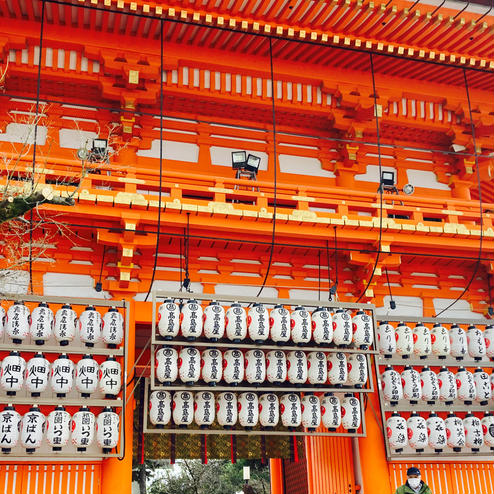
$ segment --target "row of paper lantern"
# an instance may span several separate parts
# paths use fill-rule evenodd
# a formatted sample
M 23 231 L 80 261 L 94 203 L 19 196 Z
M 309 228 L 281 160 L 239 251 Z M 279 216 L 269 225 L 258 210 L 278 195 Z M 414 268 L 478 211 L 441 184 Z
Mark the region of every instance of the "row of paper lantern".
M 437 374 L 428 367 L 424 367 L 420 373 L 410 366 L 405 366 L 401 374 L 391 366 L 387 366 L 381 376 L 382 390 L 384 399 L 394 406 L 402 399 L 415 403 L 421 400 L 431 404 L 437 401 L 442 401 L 450 405 L 457 399 L 469 404 L 476 401 L 483 405 L 487 405 L 489 400 L 494 398 L 494 372 L 489 376 L 483 369 L 477 368 L 473 373 L 460 366 L 455 374 L 446 367 L 441 367 Z
M 78 333 L 80 339 L 86 346 L 90 347 L 102 340 L 110 348 L 115 348 L 122 343 L 124 335 L 124 320 L 122 315 L 116 307 L 111 307 L 103 316 L 92 306 L 87 306 L 78 318 L 77 314 L 70 304 L 65 304 L 54 314 L 47 303 L 41 302 L 31 313 L 28 307 L 21 301 L 17 301 L 6 310 L 0 305 L 0 337 L 5 333 L 16 344 L 22 343 L 30 335 L 32 340 L 38 345 L 42 345 L 53 336 L 60 345 L 68 345 Z
M 0 446 L 2 453 L 9 453 L 19 443 L 29 453 L 33 453 L 42 446 L 44 437 L 53 451 L 60 451 L 71 441 L 77 448 L 78 452 L 83 452 L 93 444 L 95 438 L 98 445 L 104 453 L 108 453 L 117 446 L 119 439 L 119 416 L 111 407 L 107 407 L 97 416 L 86 407 L 81 407 L 72 417 L 63 406 L 58 406 L 46 416 L 41 411 L 36 405 L 32 406 L 29 411 L 22 416 L 11 405 L 7 405 L 0 413 Z
M 166 391 L 155 391 L 150 394 L 149 407 L 149 419 L 152 425 L 162 427 L 167 426 L 172 421 L 175 426 L 186 427 L 193 423 L 202 428 L 207 428 L 215 422 L 222 427 L 229 428 L 238 424 L 242 427 L 249 429 L 259 425 L 265 428 L 277 427 L 281 419 L 282 426 L 292 429 L 302 426 L 312 431 L 322 425 L 334 432 L 340 425 L 349 432 L 355 432 L 361 425 L 361 413 L 359 400 L 351 393 L 346 393 L 341 401 L 338 396 L 328 392 L 320 398 L 308 392 L 301 398 L 297 393 L 289 393 L 278 396 L 273 393 L 258 394 L 250 391 L 242 393 L 225 392 L 215 395 L 208 391 L 194 393 L 187 391 L 177 391 L 173 393 Z
M 189 300 L 183 304 L 181 310 L 179 304 L 170 299 L 159 306 L 158 313 L 158 332 L 165 339 L 170 340 L 180 335 L 191 341 L 203 336 L 212 341 L 217 341 L 225 337 L 230 341 L 239 342 L 248 338 L 259 343 L 270 339 L 275 342 L 284 343 L 291 341 L 296 344 L 306 344 L 312 341 L 319 345 L 348 345 L 352 344 L 363 349 L 368 348 L 373 343 L 373 322 L 371 317 L 363 311 L 359 311 L 352 317 L 346 309 L 338 309 L 332 314 L 328 308 L 319 307 L 311 313 L 304 307 L 298 306 L 291 312 L 281 305 L 277 305 L 270 311 L 262 304 L 255 304 L 247 310 L 238 303 L 233 303 L 227 310 L 214 300 L 204 308 L 195 300 Z
M 0 388 L 5 390 L 8 396 L 15 396 L 17 392 L 21 391 L 24 385 L 29 393 L 34 397 L 39 396 L 49 388 L 56 393 L 57 397 L 63 397 L 72 391 L 73 387 L 84 397 L 88 397 L 99 389 L 108 398 L 115 398 L 119 393 L 121 388 L 122 374 L 121 365 L 115 358 L 110 356 L 100 364 L 90 355 L 84 355 L 76 364 L 65 354 L 61 354 L 57 359 L 50 363 L 43 353 L 38 353 L 27 361 L 16 351 L 12 351 L 2 360 L 0 370 Z
M 158 381 L 170 385 L 178 379 L 185 384 L 192 385 L 201 379 L 209 385 L 214 385 L 222 380 L 227 384 L 236 385 L 245 380 L 251 384 L 260 384 L 266 381 L 273 384 L 289 382 L 298 385 L 306 384 L 323 385 L 329 383 L 336 386 L 349 385 L 361 388 L 367 383 L 368 377 L 367 360 L 365 355 L 360 353 L 345 354 L 341 352 L 333 352 L 326 354 L 321 351 L 304 352 L 300 350 L 289 351 L 273 350 L 266 353 L 259 349 L 248 350 L 244 353 L 236 348 L 222 352 L 215 348 L 209 348 L 200 352 L 196 347 L 184 347 L 179 351 L 167 345 L 157 350 L 156 355 L 155 375 Z
M 463 446 L 477 452 L 482 446 L 486 446 L 494 450 L 494 416 L 487 411 L 482 419 L 481 419 L 468 412 L 463 420 L 453 413 L 449 413 L 444 420 L 435 413 L 431 413 L 427 419 L 414 412 L 406 419 L 395 411 L 386 421 L 387 438 L 390 447 L 397 452 L 401 452 L 407 445 L 418 453 L 423 452 L 427 447 L 439 453 L 447 447 L 456 452 L 460 452 Z
M 378 327 L 378 344 L 379 352 L 388 357 L 396 354 L 406 358 L 415 355 L 423 359 L 431 355 L 443 358 L 451 356 L 459 360 L 469 356 L 480 361 L 485 357 L 494 358 L 494 325 L 487 325 L 483 331 L 474 325 L 469 325 L 467 332 L 456 324 L 452 324 L 449 330 L 439 323 L 435 324 L 431 330 L 419 322 L 413 329 L 401 321 L 395 328 L 387 322 L 382 322 Z

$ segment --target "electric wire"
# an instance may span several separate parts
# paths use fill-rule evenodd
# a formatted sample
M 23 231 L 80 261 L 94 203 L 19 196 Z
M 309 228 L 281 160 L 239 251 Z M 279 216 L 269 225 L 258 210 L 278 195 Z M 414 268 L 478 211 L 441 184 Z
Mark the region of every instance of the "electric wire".
M 322 251 L 318 250 L 318 301 L 322 300 L 321 299 L 321 252 Z
M 330 268 L 330 264 L 329 247 L 329 243 L 327 239 L 326 241 L 326 259 L 327 263 L 328 283 L 328 301 L 331 301 L 331 287 Z
M 391 285 L 390 283 L 388 271 L 387 267 L 385 267 L 385 271 L 388 288 L 389 293 L 390 297 L 390 302 L 391 306 L 394 301 L 391 289 Z

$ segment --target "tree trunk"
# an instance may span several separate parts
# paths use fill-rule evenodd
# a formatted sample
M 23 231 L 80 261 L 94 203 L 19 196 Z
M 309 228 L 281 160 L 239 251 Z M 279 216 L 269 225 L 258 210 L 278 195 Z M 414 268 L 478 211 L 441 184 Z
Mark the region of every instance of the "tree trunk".
M 142 494 L 146 494 L 146 467 L 144 463 L 139 465 L 139 476 L 138 480 L 139 488 L 139 493 Z

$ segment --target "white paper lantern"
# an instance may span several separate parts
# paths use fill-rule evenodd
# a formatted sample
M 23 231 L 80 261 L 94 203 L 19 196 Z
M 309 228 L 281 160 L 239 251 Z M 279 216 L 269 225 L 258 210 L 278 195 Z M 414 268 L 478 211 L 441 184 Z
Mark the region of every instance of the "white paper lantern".
M 226 312 L 226 330 L 227 336 L 229 340 L 238 342 L 242 341 L 246 338 L 247 332 L 247 317 L 245 309 L 238 303 L 233 303 Z
M 404 358 L 408 358 L 413 352 L 413 333 L 410 327 L 401 321 L 397 326 L 395 334 L 396 334 L 396 353 Z
M 38 345 L 43 345 L 51 336 L 53 332 L 54 322 L 54 316 L 53 312 L 46 303 L 40 302 L 37 307 L 33 309 L 31 316 L 30 332 L 32 340 Z
M 386 424 L 386 431 L 389 445 L 391 449 L 395 450 L 395 452 L 401 452 L 408 442 L 407 437 L 407 424 L 405 419 L 397 412 L 393 412 L 393 414 L 387 419 Z
M 79 320 L 80 341 L 84 342 L 87 347 L 93 347 L 95 343 L 99 342 L 101 340 L 102 320 L 100 313 L 92 306 L 88 306 L 81 314 Z
M 5 327 L 5 332 L 8 337 L 12 339 L 13 343 L 20 344 L 28 336 L 30 329 L 30 310 L 20 301 L 16 301 L 8 308 Z
M 408 443 L 410 447 L 418 452 L 423 452 L 425 447 L 428 445 L 428 440 L 426 420 L 422 417 L 417 414 L 417 412 L 412 412 L 410 416 L 407 420 L 407 425 Z
M 465 443 L 466 447 L 471 449 L 475 452 L 479 450 L 483 445 L 484 440 L 481 421 L 471 413 L 467 413 L 463 421 L 465 432 Z
M 205 307 L 203 315 L 203 329 L 205 337 L 213 341 L 223 338 L 225 331 L 225 308 L 218 303 L 220 302 L 211 301 L 209 305 Z
M 484 416 L 481 420 L 481 424 L 484 437 L 484 442 L 485 446 L 489 446 L 492 451 L 494 448 L 494 416 L 489 412 L 485 412 Z
M 178 335 L 180 328 L 180 309 L 178 304 L 171 299 L 167 299 L 159 306 L 157 315 L 158 323 L 158 333 L 166 340 L 170 340 Z
M 258 398 L 256 394 L 251 392 L 246 392 L 238 395 L 238 421 L 240 425 L 248 430 L 251 429 L 257 425 L 259 420 L 259 405 Z
M 490 376 L 491 392 L 491 394 L 494 398 L 494 371 L 493 371 Z
M 371 317 L 360 309 L 352 319 L 353 335 L 353 342 L 356 347 L 362 349 L 367 349 L 372 345 L 373 341 L 373 322 Z
M 19 439 L 20 433 L 21 416 L 12 405 L 7 405 L 0 413 L 0 446 L 2 453 L 9 453 L 17 444 Z
M 438 373 L 439 393 L 439 397 L 440 401 L 444 401 L 446 405 L 451 405 L 457 398 L 457 392 L 456 379 L 454 374 L 446 367 L 442 367 Z
M 117 447 L 119 440 L 119 430 L 120 418 L 118 414 L 114 412 L 111 407 L 105 407 L 101 413 L 97 416 L 96 423 L 96 440 L 99 447 L 102 448 L 102 452 L 106 454 L 110 453 L 112 449 Z
M 414 354 L 420 357 L 420 359 L 424 359 L 431 354 L 432 345 L 431 338 L 431 334 L 429 329 L 421 323 L 417 323 L 416 327 L 413 330 L 412 336 L 414 344 Z
M 287 394 L 283 394 L 280 398 L 280 409 L 282 425 L 291 429 L 299 427 L 301 424 L 301 404 L 300 399 L 298 395 L 294 393 Z
M 309 312 L 305 308 L 301 306 L 297 306 L 291 313 L 291 323 L 290 321 L 291 329 L 291 337 L 292 341 L 296 344 L 304 344 L 310 342 L 311 338 L 311 317 Z
M 461 366 L 456 373 L 456 382 L 458 393 L 458 399 L 464 401 L 465 404 L 471 405 L 476 399 L 476 391 L 474 378 L 472 373 Z
M 414 369 L 410 366 L 405 366 L 401 374 L 401 378 L 403 390 L 403 399 L 410 401 L 411 404 L 417 404 L 421 400 L 422 396 L 422 390 L 420 376 L 419 372 Z
M 178 376 L 178 353 L 176 349 L 168 346 L 163 346 L 156 351 L 155 372 L 157 380 L 164 384 L 169 385 L 176 381 Z
M 75 384 L 76 390 L 80 393 L 83 398 L 87 398 L 97 390 L 99 381 L 99 365 L 95 359 L 90 355 L 83 355 L 81 359 L 77 362 L 75 370 Z
M 235 394 L 230 392 L 225 392 L 218 394 L 216 402 L 216 415 L 218 424 L 223 427 L 228 429 L 232 427 L 236 424 L 238 416 L 238 411 L 237 398 Z
M 259 422 L 261 426 L 265 428 L 270 429 L 278 425 L 279 419 L 279 401 L 277 395 L 270 393 L 266 393 L 259 396 Z
M 256 349 L 248 350 L 245 354 L 245 376 L 248 382 L 252 384 L 259 384 L 265 381 L 266 375 L 266 369 L 265 356 L 263 351 Z
M 77 315 L 70 304 L 64 304 L 56 313 L 53 333 L 57 342 L 62 346 L 68 345 L 75 337 L 77 325 Z
M 391 358 L 394 353 L 396 353 L 396 335 L 394 327 L 386 321 L 383 321 L 378 327 L 377 333 L 378 343 L 378 349 L 380 354 L 387 358 Z
M 21 390 L 24 382 L 26 363 L 24 359 L 20 356 L 19 352 L 11 351 L 3 360 L 1 364 L 0 383 L 1 388 L 5 390 L 8 396 L 15 396 L 16 393 Z
M 312 336 L 315 343 L 319 345 L 329 345 L 333 340 L 333 335 L 332 316 L 328 308 L 323 307 L 319 307 L 313 311 L 312 316 L 312 329 L 313 331 Z
M 456 452 L 460 452 L 461 448 L 465 446 L 465 432 L 463 423 L 462 419 L 457 416 L 453 413 L 449 413 L 445 421 L 446 432 L 447 440 L 447 446 L 451 448 Z
M 224 381 L 228 384 L 236 385 L 240 383 L 244 378 L 244 358 L 242 352 L 238 350 L 234 349 L 225 351 L 223 355 L 223 377 Z
M 348 364 L 348 373 L 347 384 L 360 388 L 364 387 L 367 382 L 368 378 L 367 360 L 364 354 L 359 354 L 351 353 L 347 358 Z
M 22 418 L 20 432 L 20 443 L 23 448 L 25 448 L 27 453 L 34 453 L 36 449 L 40 447 L 44 436 L 46 419 L 37 406 L 33 406 Z
M 431 332 L 432 354 L 437 356 L 440 359 L 445 359 L 450 353 L 451 349 L 451 345 L 448 331 L 445 327 L 438 323 L 433 325 Z
M 6 312 L 3 306 L 0 305 L 0 338 L 2 338 L 4 333 L 6 321 Z
M 483 357 L 486 356 L 486 344 L 483 333 L 481 330 L 474 325 L 468 326 L 467 336 L 468 352 L 470 356 L 477 360 L 482 360 Z
M 122 371 L 120 363 L 110 356 L 100 365 L 100 374 L 99 389 L 105 396 L 105 398 L 115 398 L 120 392 L 122 384 Z
M 486 349 L 486 354 L 490 359 L 494 359 L 494 325 L 487 325 L 485 328 L 483 335 L 484 337 Z
M 200 304 L 195 300 L 187 300 L 187 302 L 183 305 L 180 317 L 181 321 L 181 330 L 182 336 L 186 338 L 188 341 L 192 341 L 201 336 L 203 327 L 203 310 Z
M 186 427 L 192 423 L 194 414 L 193 410 L 194 406 L 194 398 L 192 393 L 188 391 L 178 391 L 173 394 L 172 411 L 172 415 L 174 424 L 182 428 Z
M 429 404 L 433 404 L 439 400 L 439 384 L 438 379 L 436 373 L 432 371 L 429 367 L 424 367 L 421 372 L 420 375 L 422 391 L 422 400 L 427 402 Z
M 450 343 L 451 351 L 450 349 L 451 356 L 455 357 L 458 360 L 462 360 L 466 356 L 467 352 L 467 340 L 465 331 L 457 325 L 453 324 L 450 329 L 449 333 Z
M 327 428 L 330 431 L 334 432 L 341 424 L 341 406 L 340 401 L 338 397 L 332 393 L 325 393 L 321 398 L 321 418 L 323 426 Z
M 268 339 L 270 330 L 269 313 L 264 304 L 256 303 L 249 309 L 247 321 L 249 338 L 259 344 Z
M 84 452 L 90 446 L 91 446 L 94 440 L 95 428 L 95 423 L 96 421 L 95 416 L 88 408 L 83 406 L 72 416 L 71 427 L 72 432 L 71 435 L 71 441 L 76 447 L 78 452 Z
M 63 406 L 58 406 L 48 414 L 46 424 L 46 438 L 48 443 L 52 448 L 53 451 L 61 451 L 63 447 L 68 444 L 70 437 L 71 415 L 67 412 Z
M 438 453 L 443 451 L 447 444 L 446 429 L 444 420 L 435 414 L 437 413 L 432 412 L 427 419 L 426 422 L 428 434 L 428 441 L 429 447 Z
M 26 377 L 25 382 L 28 392 L 30 392 L 32 397 L 37 397 L 47 389 L 50 373 L 50 363 L 42 353 L 37 353 L 27 362 L 26 371 Z
M 347 311 L 343 309 L 337 309 L 333 315 L 332 319 L 333 333 L 333 341 L 337 346 L 344 345 L 349 345 L 352 340 L 352 331 L 351 318 Z
M 301 400 L 301 416 L 302 426 L 310 431 L 314 431 L 320 426 L 321 422 L 321 411 L 320 402 L 318 398 L 314 395 L 310 393 L 306 393 Z
M 51 375 L 50 382 L 52 390 L 56 393 L 57 397 L 64 397 L 72 390 L 74 382 L 74 364 L 66 354 L 62 354 L 52 363 L 51 370 Z
M 178 363 L 179 369 L 179 377 L 181 381 L 189 385 L 193 384 L 199 380 L 200 374 L 200 354 L 198 349 L 193 347 L 186 347 L 181 349 L 179 353 Z
M 110 307 L 103 317 L 102 330 L 102 338 L 109 348 L 117 348 L 122 343 L 124 335 L 124 320 L 122 315 L 116 307 Z
M 403 397 L 403 391 L 401 379 L 400 375 L 394 368 L 390 366 L 386 366 L 384 371 L 381 376 L 381 380 L 384 399 L 392 405 L 396 405 Z
M 309 384 L 317 385 L 324 385 L 327 381 L 327 361 L 326 356 L 323 352 L 319 351 L 315 351 L 307 353 L 308 379 Z
M 222 354 L 218 349 L 214 348 L 210 348 L 203 351 L 201 355 L 201 376 L 204 382 L 212 386 L 216 385 L 222 378 L 223 365 L 222 360 Z
M 271 350 L 266 355 L 266 372 L 267 380 L 271 383 L 282 383 L 286 381 L 287 375 L 287 365 L 286 356 L 284 352 L 279 350 Z
M 351 433 L 358 431 L 356 430 L 360 427 L 361 421 L 361 413 L 359 400 L 351 393 L 346 393 L 343 398 L 341 402 L 342 428 Z
M 302 384 L 306 382 L 308 377 L 307 359 L 306 355 L 303 351 L 298 350 L 294 351 L 287 352 L 287 377 L 289 382 L 293 384 Z
M 270 311 L 270 336 L 273 341 L 279 343 L 283 343 L 289 341 L 291 336 L 290 331 L 290 314 L 288 310 L 281 305 L 277 305 Z
M 348 378 L 348 370 L 347 359 L 345 354 L 340 352 L 330 352 L 327 357 L 328 367 L 328 381 L 333 385 L 339 387 L 345 384 Z
M 194 401 L 194 420 L 196 424 L 202 428 L 206 428 L 212 425 L 214 421 L 215 417 L 215 401 L 213 393 L 207 391 L 203 391 L 195 394 Z
M 480 403 L 480 405 L 487 405 L 492 396 L 489 376 L 482 368 L 477 368 L 473 374 L 476 393 L 476 401 Z
M 164 426 L 168 425 L 171 419 L 171 407 L 172 397 L 170 392 L 166 391 L 154 391 L 150 394 L 149 403 L 149 419 L 151 423 L 158 428 L 164 428 Z

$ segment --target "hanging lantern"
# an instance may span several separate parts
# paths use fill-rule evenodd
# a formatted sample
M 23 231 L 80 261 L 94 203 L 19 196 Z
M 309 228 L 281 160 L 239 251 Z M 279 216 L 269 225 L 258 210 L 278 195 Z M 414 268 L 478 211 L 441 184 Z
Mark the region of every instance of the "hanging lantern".
M 476 417 L 471 413 L 467 413 L 463 421 L 465 432 L 465 443 L 466 447 L 472 449 L 473 452 L 478 452 L 483 445 L 484 440 L 483 435 L 482 425 L 480 419 Z
M 367 363 L 366 358 L 364 354 L 358 354 L 352 353 L 347 357 L 348 365 L 348 373 L 347 384 L 360 388 L 364 387 L 367 382 L 368 378 L 368 374 Z
M 50 381 L 51 387 L 59 399 L 63 397 L 72 390 L 74 378 L 74 365 L 73 363 L 66 354 L 62 354 L 52 363 L 51 370 L 51 377 Z
M 222 355 L 219 350 L 214 348 L 210 348 L 203 351 L 201 355 L 201 376 L 204 382 L 212 386 L 216 385 L 222 378 Z
M 181 322 L 181 333 L 188 341 L 192 341 L 201 336 L 203 327 L 203 310 L 196 300 L 188 300 L 183 306 L 180 316 Z
M 155 372 L 156 378 L 161 384 L 170 385 L 177 380 L 178 374 L 178 353 L 176 349 L 168 346 L 163 346 L 156 351 Z
M 4 333 L 6 321 L 6 312 L 3 306 L 0 305 L 0 338 L 2 338 Z
M 87 448 L 93 443 L 95 428 L 95 415 L 90 411 L 88 407 L 83 406 L 73 415 L 71 425 L 72 435 L 71 433 L 72 442 L 76 447 L 78 452 L 85 452 Z
M 485 328 L 483 335 L 484 337 L 486 349 L 486 354 L 490 359 L 494 359 L 494 325 L 487 325 Z
M 20 432 L 21 416 L 10 403 L 0 412 L 0 446 L 2 453 L 10 453 L 11 449 L 17 445 L 19 438 Z
M 361 310 L 360 309 L 352 319 L 353 335 L 353 343 L 355 347 L 366 350 L 372 345 L 373 341 L 373 325 L 371 317 Z
M 458 393 L 458 399 L 465 402 L 465 404 L 470 405 L 476 400 L 476 391 L 474 378 L 472 373 L 464 368 L 459 366 L 456 376 L 456 382 Z
M 15 301 L 12 306 L 8 309 L 7 314 L 5 328 L 5 332 L 8 337 L 12 339 L 13 343 L 20 344 L 26 338 L 29 333 L 30 327 L 30 312 L 27 306 L 26 307 L 22 301 Z
M 271 383 L 282 383 L 286 381 L 287 375 L 287 364 L 286 357 L 284 352 L 279 350 L 271 350 L 266 355 L 266 372 L 267 380 Z
M 194 398 L 192 393 L 188 391 L 178 391 L 173 394 L 172 411 L 172 415 L 174 424 L 181 428 L 185 428 L 192 423 L 193 419 Z
M 328 361 L 328 381 L 336 387 L 340 387 L 345 384 L 348 378 L 348 368 L 347 359 L 345 354 L 340 352 L 332 352 L 328 354 L 327 363 Z
M 112 356 L 109 356 L 105 361 L 101 363 L 99 372 L 100 374 L 99 387 L 100 391 L 104 394 L 107 399 L 115 398 L 120 392 L 122 384 L 122 372 L 120 363 Z
M 75 337 L 77 325 L 77 315 L 76 313 L 69 304 L 64 304 L 55 314 L 54 334 L 56 341 L 62 346 L 68 345 Z
M 382 387 L 384 399 L 389 402 L 391 406 L 397 405 L 400 400 L 403 399 L 403 390 L 402 386 L 401 377 L 399 373 L 390 366 L 386 366 L 384 371 L 381 376 Z
M 250 384 L 259 384 L 264 382 L 266 377 L 266 367 L 265 356 L 263 351 L 256 349 L 248 350 L 245 354 L 245 376 L 247 380 Z
M 178 361 L 179 373 L 180 380 L 188 385 L 192 385 L 199 380 L 201 367 L 200 366 L 200 353 L 198 349 L 193 347 L 185 347 L 180 350 Z
M 83 355 L 81 359 L 77 362 L 75 372 L 75 386 L 77 390 L 83 398 L 87 398 L 97 390 L 99 379 L 99 366 L 96 360 L 90 355 Z
M 449 413 L 445 421 L 446 434 L 447 438 L 447 443 L 448 447 L 452 448 L 456 452 L 460 452 L 461 448 L 465 446 L 465 431 L 462 419 L 461 419 L 453 413 Z
M 11 351 L 3 360 L 1 364 L 0 383 L 1 388 L 6 391 L 7 396 L 15 396 L 17 392 L 21 390 L 24 382 L 26 363 L 17 351 Z
M 386 430 L 389 446 L 397 453 L 402 452 L 404 447 L 407 445 L 407 424 L 405 419 L 397 412 L 393 412 L 393 414 L 387 419 L 386 424 Z
M 207 428 L 213 424 L 215 417 L 215 401 L 213 393 L 207 391 L 203 391 L 195 394 L 194 403 L 194 420 L 197 425 L 202 429 Z
M 352 335 L 351 318 L 347 311 L 343 309 L 337 309 L 334 314 L 332 319 L 333 333 L 333 341 L 337 346 L 345 345 L 343 346 L 349 345 L 352 341 Z
M 327 381 L 327 362 L 326 355 L 322 352 L 318 351 L 314 351 L 307 354 L 308 378 L 309 383 L 317 386 L 320 385 L 324 385 Z
M 409 446 L 417 452 L 423 452 L 428 443 L 427 428 L 426 420 L 422 417 L 417 414 L 417 412 L 412 412 L 410 416 L 407 420 L 407 426 L 408 442 Z
M 454 374 L 447 368 L 443 366 L 438 374 L 439 392 L 439 397 L 440 401 L 444 401 L 446 405 L 452 405 L 457 398 L 457 392 L 456 379 Z
M 120 416 L 110 407 L 105 407 L 101 413 L 97 416 L 96 423 L 96 440 L 98 445 L 102 450 L 103 454 L 107 454 L 111 452 L 112 449 L 117 447 L 119 439 L 119 432 Z
M 246 338 L 247 332 L 247 317 L 245 309 L 238 303 L 233 303 L 229 308 L 226 313 L 226 328 L 227 338 L 232 341 L 238 342 L 242 341 Z
M 225 351 L 223 355 L 223 377 L 224 381 L 228 384 L 236 385 L 243 381 L 244 375 L 244 358 L 242 352 L 238 350 L 234 349 Z
M 431 333 L 432 354 L 436 356 L 440 359 L 445 359 L 450 353 L 451 349 L 451 345 L 448 331 L 445 327 L 438 323 L 434 323 Z
M 256 302 L 250 309 L 249 308 L 247 321 L 248 327 L 249 338 L 258 344 L 259 344 L 268 339 L 269 335 L 269 315 L 268 311 L 264 305 Z
M 396 328 L 396 353 L 405 359 L 410 357 L 413 352 L 413 333 L 410 327 L 401 321 Z
M 287 394 L 283 394 L 280 398 L 280 408 L 282 425 L 291 429 L 298 428 L 301 424 L 301 404 L 300 399 L 298 395 L 294 393 Z
M 486 355 L 486 344 L 483 333 L 481 330 L 474 325 L 468 326 L 467 337 L 468 352 L 470 356 L 474 358 L 474 360 L 479 361 Z
M 30 392 L 32 397 L 37 397 L 47 389 L 50 372 L 50 363 L 42 353 L 37 353 L 27 362 L 26 371 L 26 387 L 29 393 Z
M 411 404 L 417 404 L 422 397 L 422 389 L 421 385 L 420 374 L 414 369 L 407 364 L 401 374 L 401 378 L 403 390 L 403 398 L 410 401 Z
M 63 406 L 56 406 L 54 410 L 48 414 L 46 424 L 46 438 L 48 443 L 52 448 L 53 451 L 61 451 L 63 447 L 67 445 L 70 437 L 70 433 L 71 415 L 67 412 Z
M 355 433 L 360 426 L 361 422 L 361 416 L 360 403 L 358 399 L 351 393 L 345 393 L 344 397 L 341 403 L 342 426 L 347 432 L 351 433 Z
M 473 374 L 474 382 L 476 393 L 476 401 L 480 403 L 480 405 L 487 405 L 492 396 L 492 393 L 490 383 L 489 376 L 482 368 L 477 368 Z
M 52 335 L 54 323 L 54 316 L 53 312 L 46 303 L 40 302 L 37 307 L 33 309 L 31 316 L 30 332 L 32 340 L 34 340 L 36 345 L 43 345 Z
M 259 405 L 258 398 L 256 394 L 251 392 L 247 392 L 239 394 L 238 399 L 238 421 L 241 426 L 248 430 L 250 430 L 258 424 L 259 418 Z
M 205 307 L 203 314 L 203 328 L 205 337 L 213 341 L 223 338 L 225 331 L 225 310 L 223 306 L 221 306 L 219 302 L 211 301 L 209 305 Z
M 271 310 L 269 319 L 270 325 L 270 335 L 272 340 L 277 343 L 282 343 L 286 342 L 290 340 L 290 314 L 288 310 L 281 305 L 277 305 Z
M 40 447 L 44 436 L 46 419 L 37 406 L 32 406 L 29 410 L 22 418 L 20 432 L 20 442 L 22 447 L 26 449 L 26 453 L 34 453 L 36 449 Z
M 493 371 L 490 376 L 491 392 L 492 396 L 494 396 L 494 371 Z
M 271 429 L 277 426 L 279 421 L 279 401 L 277 395 L 270 393 L 266 393 L 259 396 L 259 422 L 261 426 L 267 429 Z
M 414 349 L 413 351 L 415 355 L 419 356 L 420 359 L 424 359 L 431 354 L 432 345 L 431 338 L 431 334 L 429 329 L 421 323 L 417 323 L 416 327 L 413 330 L 412 336 L 414 344 Z
M 427 366 L 422 369 L 420 376 L 422 391 L 422 400 L 427 402 L 427 404 L 434 404 L 439 398 L 439 386 L 438 379 L 436 373 L 431 370 Z
M 306 355 L 303 351 L 298 350 L 294 351 L 287 352 L 287 377 L 289 382 L 293 384 L 302 384 L 306 382 L 308 377 L 307 359 Z
M 217 396 L 216 407 L 216 412 L 217 420 L 218 424 L 226 429 L 229 429 L 235 425 L 237 421 L 238 415 L 238 411 L 237 398 L 235 394 L 230 392 L 221 393 Z
M 102 320 L 100 313 L 92 306 L 87 306 L 80 316 L 79 321 L 80 338 L 82 342 L 84 342 L 87 347 L 93 347 L 95 343 L 99 342 L 101 338 Z
M 314 432 L 321 424 L 321 412 L 320 401 L 314 394 L 310 393 L 305 393 L 304 397 L 301 400 L 301 418 L 302 426 L 310 432 Z
M 443 419 L 438 416 L 435 412 L 431 412 L 426 422 L 427 429 L 428 435 L 428 443 L 430 448 L 434 450 L 435 453 L 439 453 L 443 451 L 447 444 L 446 429 L 445 423 Z
M 180 327 L 180 309 L 178 304 L 171 299 L 167 299 L 158 307 L 158 333 L 166 340 L 170 340 L 174 338 L 178 335 Z
M 457 325 L 453 324 L 449 332 L 450 343 L 451 351 L 450 349 L 451 356 L 455 357 L 457 361 L 458 360 L 462 360 L 467 353 L 467 340 L 465 331 Z
M 102 336 L 103 341 L 112 349 L 117 348 L 122 343 L 124 335 L 124 320 L 122 315 L 117 308 L 112 306 L 103 317 Z
M 311 339 L 311 317 L 309 312 L 302 306 L 298 306 L 292 311 L 290 323 L 291 327 L 291 338 L 294 343 L 299 345 L 309 343 Z
M 384 321 L 379 325 L 377 333 L 378 343 L 378 347 L 380 354 L 387 358 L 391 358 L 394 353 L 396 353 L 396 335 L 394 327 L 386 321 Z
M 328 345 L 333 342 L 333 337 L 332 316 L 328 308 L 322 307 L 318 307 L 313 311 L 312 316 L 312 337 L 317 345 Z
M 485 412 L 484 416 L 481 420 L 481 424 L 484 437 L 484 442 L 485 446 L 487 446 L 492 450 L 494 450 L 494 415 L 489 412 Z
M 323 426 L 327 428 L 329 432 L 334 432 L 341 424 L 341 406 L 339 398 L 332 393 L 328 392 L 323 395 L 321 399 L 321 418 Z
M 154 391 L 150 394 L 149 403 L 149 422 L 158 428 L 164 428 L 164 426 L 168 425 L 171 419 L 171 404 L 172 400 L 171 393 L 167 391 Z

